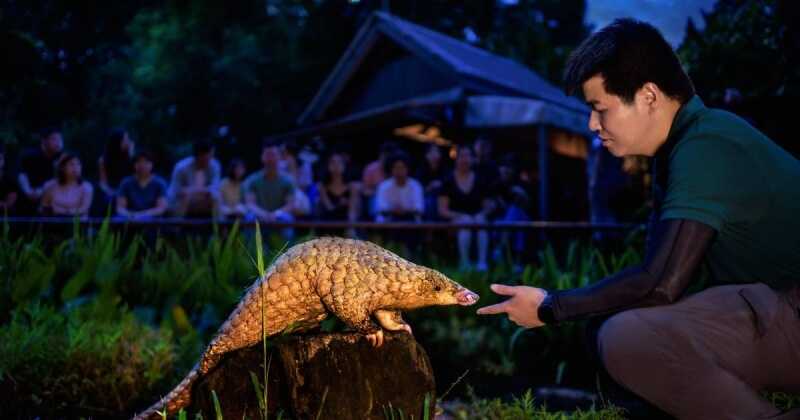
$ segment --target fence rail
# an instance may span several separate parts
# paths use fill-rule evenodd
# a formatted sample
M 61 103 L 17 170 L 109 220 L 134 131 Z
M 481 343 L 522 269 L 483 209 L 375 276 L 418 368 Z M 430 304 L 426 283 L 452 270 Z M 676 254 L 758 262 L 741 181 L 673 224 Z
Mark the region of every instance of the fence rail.
M 605 223 L 550 221 L 465 223 L 435 222 L 358 222 L 300 221 L 292 222 L 258 222 L 262 228 L 290 228 L 315 229 L 404 230 L 418 230 L 422 231 L 467 229 L 508 230 L 558 230 L 623 231 L 641 227 L 641 224 L 629 223 Z M 231 220 L 175 218 L 158 218 L 142 220 L 112 218 L 107 221 L 113 226 L 150 227 L 192 227 L 231 226 L 236 222 Z M 105 218 L 87 218 L 77 219 L 65 217 L 7 217 L 0 220 L 10 226 L 19 225 L 71 225 L 75 223 L 91 226 L 103 224 Z M 240 227 L 255 227 L 255 221 L 239 221 Z

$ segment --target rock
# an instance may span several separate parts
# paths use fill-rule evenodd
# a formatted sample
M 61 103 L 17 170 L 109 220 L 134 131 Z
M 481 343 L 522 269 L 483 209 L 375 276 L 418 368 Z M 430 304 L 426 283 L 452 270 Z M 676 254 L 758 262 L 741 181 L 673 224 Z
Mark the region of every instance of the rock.
M 387 419 L 387 410 L 393 410 L 396 419 L 402 410 L 404 417 L 422 419 L 426 394 L 429 398 L 430 419 L 434 417 L 435 383 L 429 359 L 421 346 L 409 334 L 403 333 L 387 333 L 383 347 L 374 349 L 360 333 L 340 333 L 287 336 L 271 341 L 267 352 L 268 366 L 268 410 L 271 417 L 282 411 L 284 418 L 303 419 Z M 263 418 L 251 376 L 251 371 L 263 385 L 264 379 L 263 364 L 264 360 L 263 345 L 259 345 L 228 354 L 218 366 L 196 384 L 193 390 L 193 401 L 187 413 L 202 412 L 205 418 L 215 418 L 212 390 L 216 392 L 224 419 Z

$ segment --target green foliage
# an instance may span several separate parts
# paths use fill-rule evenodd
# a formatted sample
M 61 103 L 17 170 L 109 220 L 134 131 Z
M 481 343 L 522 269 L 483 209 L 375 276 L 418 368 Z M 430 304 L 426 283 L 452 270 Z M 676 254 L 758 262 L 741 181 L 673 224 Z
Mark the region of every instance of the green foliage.
M 212 390 L 212 399 L 215 411 L 216 419 L 217 420 L 223 420 L 223 418 L 221 406 L 218 398 L 215 391 Z
M 800 95 L 800 75 L 796 70 L 799 47 L 797 39 L 792 39 L 790 2 L 780 2 L 776 0 L 759 0 L 737 1 L 723 0 L 717 2 L 709 13 L 704 15 L 704 27 L 701 32 L 690 22 L 686 37 L 679 49 L 679 53 L 697 87 L 705 100 L 721 103 L 727 88 L 738 88 L 745 97 L 783 95 Z M 758 70 L 759 77 L 753 77 L 754 69 Z
M 607 420 L 625 419 L 622 410 L 615 408 L 596 409 L 584 411 L 579 409 L 572 413 L 558 412 L 550 412 L 543 406 L 537 406 L 530 390 L 520 397 L 514 397 L 510 402 L 504 402 L 499 399 L 482 399 L 472 398 L 468 403 L 458 402 L 450 403 L 445 405 L 445 410 L 452 418 L 460 420 L 482 419 L 499 420 Z
M 62 409 L 83 410 L 87 413 L 104 414 L 122 412 L 152 396 L 154 389 L 164 385 L 173 379 L 170 373 L 175 362 L 175 344 L 169 329 L 155 329 L 140 322 L 128 310 L 120 309 L 112 318 L 106 318 L 107 311 L 97 303 L 89 303 L 64 311 L 58 311 L 47 305 L 36 303 L 29 303 L 14 309 L 7 324 L 0 326 L 0 384 L 17 384 L 3 388 L 14 390 L 15 395 L 7 397 L 16 402 L 18 411 L 28 406 L 32 413 L 55 412 Z
M 800 408 L 800 395 L 794 395 L 781 392 L 766 392 L 762 395 L 767 399 L 774 405 L 782 410 L 788 410 Z
M 774 0 L 718 0 L 709 12 L 703 14 L 703 24 L 701 28 L 690 21 L 687 26 L 686 35 L 679 49 L 678 53 L 700 96 L 708 106 L 724 108 L 743 117 L 751 124 L 796 157 L 800 156 L 800 149 L 795 141 L 795 126 L 790 113 L 783 112 L 791 107 L 800 93 L 800 39 L 797 35 L 798 10 L 795 2 Z

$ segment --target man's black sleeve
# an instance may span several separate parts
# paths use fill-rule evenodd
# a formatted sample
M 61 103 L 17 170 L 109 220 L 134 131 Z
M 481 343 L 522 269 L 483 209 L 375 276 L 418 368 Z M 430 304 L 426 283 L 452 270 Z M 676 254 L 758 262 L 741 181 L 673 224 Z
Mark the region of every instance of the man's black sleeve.
M 550 292 L 539 307 L 539 319 L 548 324 L 562 321 L 575 320 L 605 314 L 635 307 L 654 306 L 674 302 L 682 295 L 695 274 L 716 233 L 713 228 L 700 222 L 684 219 L 668 219 L 650 224 L 644 261 L 640 265 L 626 269 L 587 287 L 568 290 Z

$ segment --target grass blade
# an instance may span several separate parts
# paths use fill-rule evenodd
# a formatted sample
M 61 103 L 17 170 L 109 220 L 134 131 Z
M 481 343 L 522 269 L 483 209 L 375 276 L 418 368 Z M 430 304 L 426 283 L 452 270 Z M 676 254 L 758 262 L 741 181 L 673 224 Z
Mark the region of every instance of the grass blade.
M 215 391 L 212 390 L 212 398 L 214 406 L 216 418 L 216 420 L 223 420 L 223 417 L 220 403 Z

